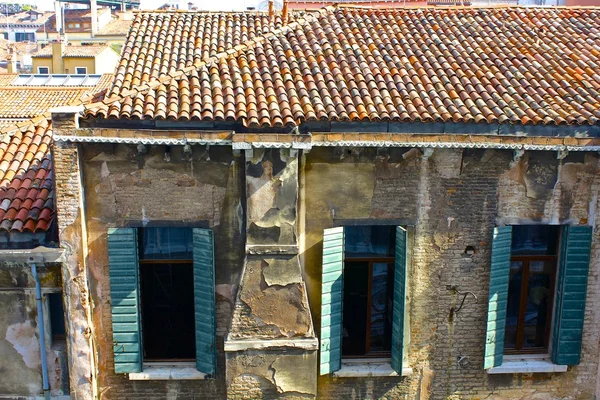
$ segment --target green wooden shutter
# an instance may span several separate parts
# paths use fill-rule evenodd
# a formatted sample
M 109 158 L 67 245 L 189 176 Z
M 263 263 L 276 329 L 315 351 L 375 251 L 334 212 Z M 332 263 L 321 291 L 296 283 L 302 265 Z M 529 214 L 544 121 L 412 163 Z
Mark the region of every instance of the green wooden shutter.
M 509 279 L 512 233 L 512 226 L 498 227 L 494 229 L 490 270 L 490 274 L 488 304 L 488 314 L 484 361 L 484 368 L 487 369 L 501 365 L 503 360 L 504 339 Z
M 193 231 L 193 257 L 194 279 L 195 318 L 196 334 L 196 365 L 198 370 L 209 375 L 214 375 L 216 368 L 216 316 L 214 270 L 214 242 L 212 230 L 196 228 Z
M 108 230 L 109 277 L 110 281 L 112 318 L 115 373 L 121 373 L 142 372 L 142 345 L 139 300 L 139 273 L 137 239 L 137 230 L 133 228 L 118 228 Z
M 325 229 L 323 240 L 322 283 L 321 312 L 321 334 L 320 357 L 320 375 L 327 374 L 339 370 L 341 366 L 342 322 L 343 276 L 344 240 L 344 230 L 342 226 L 337 228 Z
M 403 358 L 404 326 L 405 301 L 406 297 L 406 274 L 407 252 L 407 231 L 401 227 L 396 227 L 396 233 L 395 256 L 394 285 L 393 306 L 392 343 L 392 348 L 391 367 L 400 375 L 402 374 Z
M 556 298 L 552 347 L 552 363 L 563 365 L 577 365 L 580 361 L 587 286 L 592 236 L 592 227 L 586 226 L 565 226 L 562 230 L 560 255 Z

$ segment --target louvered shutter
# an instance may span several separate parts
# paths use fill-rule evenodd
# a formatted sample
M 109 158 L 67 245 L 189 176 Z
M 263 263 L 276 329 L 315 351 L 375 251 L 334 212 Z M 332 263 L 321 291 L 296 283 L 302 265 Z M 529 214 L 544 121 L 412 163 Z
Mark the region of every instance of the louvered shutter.
M 407 231 L 401 227 L 396 227 L 396 233 L 395 256 L 394 285 L 393 308 L 392 341 L 392 350 L 391 367 L 400 375 L 402 374 L 403 358 L 404 324 L 405 305 L 406 293 L 406 274 L 407 252 Z
M 504 342 L 509 280 L 512 232 L 512 226 L 496 227 L 493 234 L 488 303 L 488 314 L 484 361 L 484 368 L 487 369 L 501 365 L 503 360 Z
M 325 229 L 323 240 L 322 283 L 321 312 L 320 370 L 321 376 L 341 369 L 342 323 L 343 277 L 344 239 L 344 227 Z
M 580 361 L 587 286 L 592 236 L 592 227 L 586 226 L 565 226 L 562 231 L 561 238 L 561 246 L 557 286 L 552 347 L 552 363 L 562 365 L 577 365 Z
M 121 373 L 142 372 L 142 345 L 139 300 L 139 271 L 137 241 L 137 230 L 133 228 L 118 228 L 108 230 L 109 277 L 110 281 L 114 355 L 115 373 Z
M 196 366 L 199 371 L 209 375 L 214 375 L 216 368 L 216 319 L 215 296 L 214 269 L 214 242 L 212 230 L 196 228 L 193 231 L 193 257 L 194 279 L 194 288 L 196 339 Z

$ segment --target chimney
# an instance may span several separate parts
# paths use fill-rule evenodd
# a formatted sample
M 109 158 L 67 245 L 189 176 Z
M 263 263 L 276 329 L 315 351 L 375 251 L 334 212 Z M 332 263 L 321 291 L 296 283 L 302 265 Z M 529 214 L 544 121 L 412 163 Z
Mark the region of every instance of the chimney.
M 52 42 L 51 47 L 52 45 L 52 66 L 51 73 L 60 74 L 64 73 L 64 67 L 63 56 L 65 48 L 66 42 L 66 35 L 61 35 L 60 38 Z
M 62 24 L 63 20 L 63 9 L 62 4 L 59 0 L 54 2 L 55 8 L 55 22 L 56 30 L 59 34 L 62 33 L 63 28 Z
M 193 8 L 193 4 L 194 6 L 193 1 L 192 3 L 191 1 L 187 3 L 188 7 L 188 11 L 191 11 Z
M 269 0 L 268 5 L 268 12 L 269 22 L 272 23 L 274 22 L 274 0 Z
M 282 24 L 285 25 L 287 24 L 288 20 L 288 0 L 283 0 L 282 15 Z
M 7 67 L 8 71 L 6 71 L 10 74 L 19 72 L 17 66 L 17 56 L 15 53 L 14 48 L 13 46 L 9 46 L 9 53 L 7 57 L 8 64 Z
M 90 4 L 91 18 L 91 37 L 95 37 L 96 34 L 98 30 L 98 14 L 97 1 L 95 0 L 91 0 Z

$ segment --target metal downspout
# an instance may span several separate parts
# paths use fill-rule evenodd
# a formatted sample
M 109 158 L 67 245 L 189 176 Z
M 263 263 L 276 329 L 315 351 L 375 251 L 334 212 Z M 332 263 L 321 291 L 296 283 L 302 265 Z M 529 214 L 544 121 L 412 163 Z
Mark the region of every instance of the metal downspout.
M 44 399 L 50 400 L 50 390 L 48 374 L 47 358 L 46 351 L 45 330 L 42 298 L 40 281 L 37 272 L 36 263 L 32 261 L 29 261 L 33 277 L 35 281 L 38 323 L 39 338 L 40 344 L 41 361 L 43 384 Z

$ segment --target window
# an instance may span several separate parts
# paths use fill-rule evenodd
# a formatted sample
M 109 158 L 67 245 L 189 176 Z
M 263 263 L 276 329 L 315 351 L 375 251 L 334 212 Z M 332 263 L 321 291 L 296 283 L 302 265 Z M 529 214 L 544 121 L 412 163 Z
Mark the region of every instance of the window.
M 197 369 L 208 375 L 214 375 L 216 360 L 214 269 L 213 254 L 213 234 L 211 230 L 195 228 L 120 228 L 108 230 L 108 244 L 115 373 L 133 373 L 143 371 L 143 361 L 195 360 Z
M 320 374 L 326 374 L 338 371 L 342 368 L 342 359 L 365 358 L 391 358 L 391 366 L 398 374 L 402 373 L 404 325 L 406 259 L 406 232 L 402 227 L 386 226 L 354 226 L 328 229 L 324 231 L 321 315 Z
M 507 226 L 495 228 L 492 243 L 488 305 L 488 317 L 484 359 L 484 367 L 491 370 L 502 365 L 505 354 L 539 353 L 548 354 L 555 365 L 577 365 L 580 361 L 583 326 L 592 234 L 592 228 L 588 226 L 532 226 Z
M 194 360 L 195 356 L 193 268 L 192 237 L 191 228 L 145 228 L 138 231 L 140 242 L 140 281 L 142 314 L 143 350 L 143 360 L 150 361 L 173 360 Z
M 549 340 L 551 317 L 557 260 L 557 250 L 559 226 L 533 226 L 513 226 L 507 307 L 504 349 L 504 354 L 515 353 L 547 353 Z
M 48 293 L 47 296 L 50 319 L 50 327 L 52 342 L 52 344 L 65 341 L 65 324 L 63 302 L 62 297 L 62 293 Z
M 85 67 L 76 67 L 76 74 L 83 75 L 87 74 L 87 68 Z
M 345 233 L 346 240 L 345 246 L 343 303 L 343 325 L 342 358 L 361 357 L 389 357 L 391 353 L 391 328 L 392 324 L 394 257 L 395 227 L 385 226 L 359 226 L 346 228 Z
M 49 67 L 38 67 L 38 74 L 49 74 Z
M 25 42 L 23 41 L 35 42 L 35 34 L 33 33 L 21 33 L 17 32 L 16 34 L 15 32 L 15 41 L 18 42 Z

